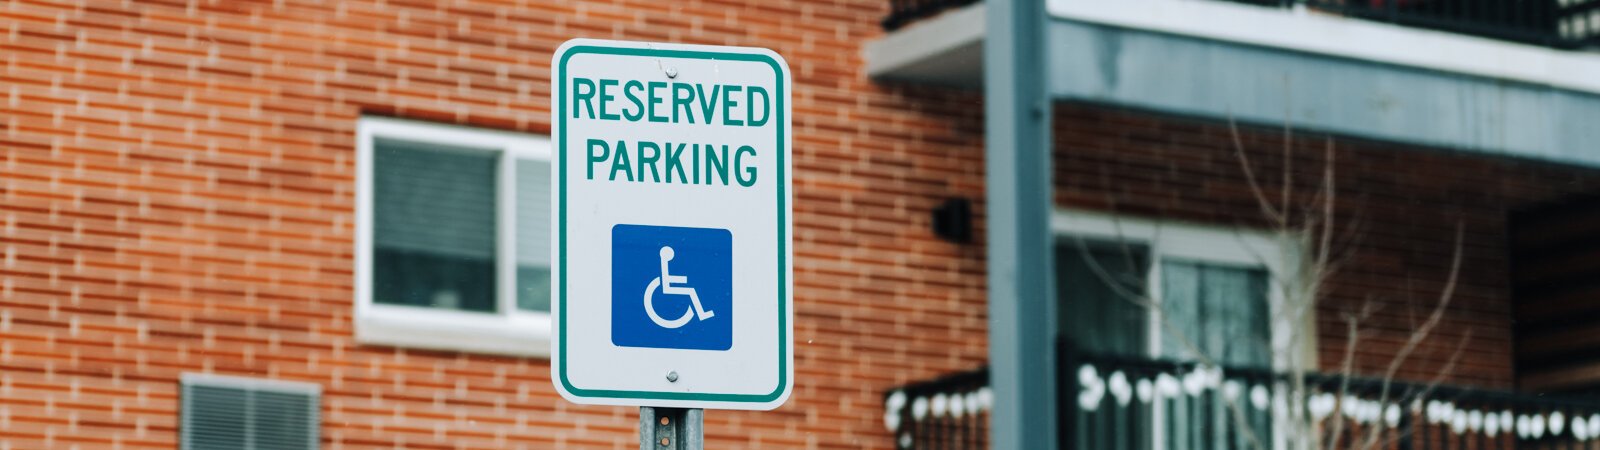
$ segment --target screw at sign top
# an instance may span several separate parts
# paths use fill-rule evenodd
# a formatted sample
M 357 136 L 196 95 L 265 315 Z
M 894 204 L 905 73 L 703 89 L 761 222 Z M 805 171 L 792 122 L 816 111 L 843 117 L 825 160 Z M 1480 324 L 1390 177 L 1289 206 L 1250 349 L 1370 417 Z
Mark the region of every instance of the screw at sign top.
M 665 73 L 668 78 L 675 78 L 678 74 L 678 70 L 674 67 L 669 66 L 665 68 Z

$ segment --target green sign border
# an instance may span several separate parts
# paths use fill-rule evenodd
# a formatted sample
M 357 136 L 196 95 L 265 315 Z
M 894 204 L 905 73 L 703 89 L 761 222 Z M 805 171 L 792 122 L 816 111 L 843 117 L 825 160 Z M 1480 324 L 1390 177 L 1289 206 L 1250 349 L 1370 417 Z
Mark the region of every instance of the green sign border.
M 773 69 L 776 80 L 774 98 L 777 122 L 778 188 L 777 200 L 778 264 L 778 384 L 769 394 L 729 394 L 581 389 L 571 384 L 567 372 L 567 288 L 568 284 L 567 257 L 567 114 L 565 96 L 553 108 L 556 112 L 558 124 L 557 164 L 559 168 L 559 248 L 560 288 L 558 297 L 559 315 L 559 381 L 568 392 L 580 397 L 702 401 L 738 403 L 767 403 L 780 398 L 788 382 L 788 296 L 787 176 L 786 143 L 787 119 L 787 96 L 783 66 L 765 54 L 685 50 L 676 50 L 579 45 L 570 48 L 562 55 L 556 70 L 559 92 L 564 94 L 567 86 L 567 63 L 575 55 L 590 54 L 741 61 L 765 63 Z

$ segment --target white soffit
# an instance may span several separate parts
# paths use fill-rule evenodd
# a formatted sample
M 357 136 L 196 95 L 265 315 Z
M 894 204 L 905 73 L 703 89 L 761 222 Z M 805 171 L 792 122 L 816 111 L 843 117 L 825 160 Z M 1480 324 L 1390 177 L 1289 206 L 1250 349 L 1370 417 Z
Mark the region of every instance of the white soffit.
M 1080 0 L 1047 0 L 1047 9 L 1054 18 L 1346 58 L 1495 79 L 1516 81 L 1600 95 L 1600 53 L 1569 51 L 1324 14 L 1302 9 L 1271 8 L 1212 0 L 1120 0 L 1111 2 Z M 910 80 L 971 87 L 982 85 L 982 43 L 985 27 L 983 2 L 979 2 L 914 23 L 867 44 L 864 50 L 867 72 L 873 78 Z
M 961 8 L 950 10 L 931 18 L 918 21 L 865 44 L 864 57 L 869 78 L 906 80 L 973 88 L 980 87 L 982 78 L 982 49 L 985 26 L 984 4 L 979 2 Z
M 1600 54 L 1562 50 L 1336 16 L 1299 9 L 1289 10 L 1223 2 L 1215 0 L 1120 0 L 1111 2 L 1079 0 L 1047 0 L 1047 9 L 1056 18 L 1348 58 L 1475 76 L 1524 82 L 1600 94 Z

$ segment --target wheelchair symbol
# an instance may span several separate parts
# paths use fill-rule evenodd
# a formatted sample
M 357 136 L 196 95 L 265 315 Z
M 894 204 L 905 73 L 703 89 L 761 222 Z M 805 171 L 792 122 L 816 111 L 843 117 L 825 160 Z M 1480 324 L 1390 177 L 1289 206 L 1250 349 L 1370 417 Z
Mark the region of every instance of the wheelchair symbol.
M 703 321 L 714 317 L 714 312 L 704 309 L 695 289 L 687 286 L 688 281 L 687 276 L 671 275 L 669 269 L 669 263 L 675 256 L 674 250 L 669 246 L 663 246 L 660 251 L 660 258 L 661 276 L 654 278 L 645 289 L 643 296 L 644 310 L 653 322 L 662 327 L 670 329 L 675 329 L 683 326 L 689 322 L 691 315 Z M 653 298 L 658 287 L 666 295 L 687 295 L 691 301 L 691 308 L 687 309 L 677 319 L 666 320 L 657 313 L 653 305 Z

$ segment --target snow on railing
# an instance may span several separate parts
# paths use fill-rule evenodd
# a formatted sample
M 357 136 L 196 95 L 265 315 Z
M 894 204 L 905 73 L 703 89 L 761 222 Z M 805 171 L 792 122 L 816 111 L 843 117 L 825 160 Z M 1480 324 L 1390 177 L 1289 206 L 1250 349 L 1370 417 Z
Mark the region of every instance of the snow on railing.
M 1247 369 L 1233 370 L 1189 363 L 1108 359 L 1079 363 L 1059 387 L 1069 389 L 1060 419 L 1064 448 L 1120 449 L 1148 448 L 1152 442 L 1187 442 L 1179 447 L 1216 449 L 1253 448 L 1248 439 L 1279 443 L 1292 435 L 1284 427 L 1296 407 L 1324 434 L 1335 419 L 1344 421 L 1345 436 L 1319 438 L 1356 442 L 1370 437 L 1373 430 L 1385 442 L 1406 442 L 1432 449 L 1470 448 L 1512 448 L 1518 441 L 1544 443 L 1600 441 L 1600 402 L 1586 399 L 1531 395 L 1489 390 L 1395 382 L 1388 383 L 1386 396 L 1381 381 L 1320 375 L 1307 376 L 1308 394 L 1302 399 L 1292 398 L 1285 375 Z M 895 437 L 897 448 L 987 448 L 989 412 L 994 402 L 986 368 L 892 389 L 884 397 L 884 425 Z

